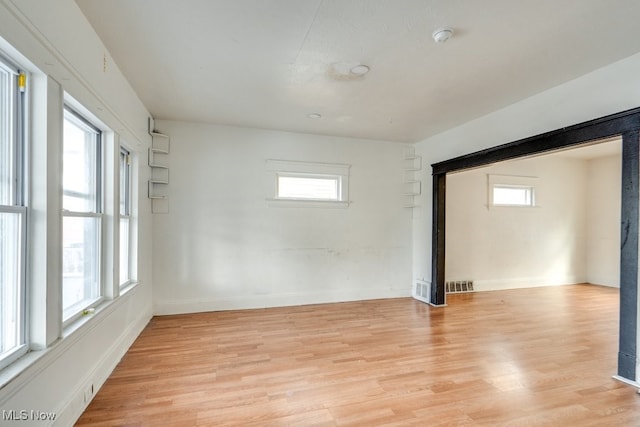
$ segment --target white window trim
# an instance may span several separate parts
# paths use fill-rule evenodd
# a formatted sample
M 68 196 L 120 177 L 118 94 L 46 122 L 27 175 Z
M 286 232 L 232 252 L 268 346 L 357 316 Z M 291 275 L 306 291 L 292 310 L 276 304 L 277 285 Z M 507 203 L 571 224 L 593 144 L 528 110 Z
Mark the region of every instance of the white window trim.
M 317 208 L 347 208 L 351 202 L 349 198 L 349 178 L 351 165 L 345 164 L 323 163 L 319 163 L 285 160 L 269 159 L 267 162 L 267 170 L 270 174 L 273 185 L 271 189 L 271 193 L 266 199 L 269 207 L 294 207 Z M 300 198 L 284 198 L 278 197 L 278 178 L 281 176 L 291 177 L 324 178 L 336 179 L 339 185 L 338 194 L 339 200 L 331 200 Z
M 489 209 L 498 208 L 512 208 L 527 209 L 539 207 L 537 200 L 537 194 L 536 190 L 539 178 L 531 176 L 502 175 L 498 174 L 487 174 L 487 205 Z M 495 204 L 493 198 L 493 191 L 495 187 L 514 188 L 531 189 L 531 205 L 502 204 Z

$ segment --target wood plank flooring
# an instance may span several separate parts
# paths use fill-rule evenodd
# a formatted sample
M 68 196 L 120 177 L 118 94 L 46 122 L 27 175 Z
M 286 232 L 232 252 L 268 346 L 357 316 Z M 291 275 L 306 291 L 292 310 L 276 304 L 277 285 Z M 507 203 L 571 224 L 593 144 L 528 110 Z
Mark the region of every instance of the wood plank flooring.
M 450 295 L 447 307 L 437 309 L 408 298 L 280 308 L 155 317 L 133 345 L 77 423 L 81 426 L 430 426 L 640 426 L 640 398 L 635 389 L 613 380 L 617 356 L 618 290 L 590 285 L 578 285 Z

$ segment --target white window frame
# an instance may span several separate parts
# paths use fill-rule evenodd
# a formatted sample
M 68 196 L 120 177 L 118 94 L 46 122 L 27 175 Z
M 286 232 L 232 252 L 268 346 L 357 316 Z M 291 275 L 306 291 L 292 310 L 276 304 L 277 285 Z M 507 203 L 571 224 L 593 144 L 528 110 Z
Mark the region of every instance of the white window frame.
M 507 208 L 511 207 L 520 208 L 533 208 L 538 207 L 536 199 L 536 190 L 538 178 L 529 176 L 500 175 L 494 174 L 489 174 L 488 177 L 487 195 L 488 199 L 488 207 L 493 208 Z M 520 204 L 515 203 L 511 204 L 497 203 L 494 199 L 494 191 L 499 188 L 512 189 L 520 189 L 527 192 L 528 203 Z
M 121 289 L 133 283 L 132 269 L 133 261 L 133 246 L 132 248 L 133 236 L 132 211 L 133 207 L 132 188 L 132 156 L 131 151 L 124 147 L 120 146 L 118 162 L 120 184 L 119 189 L 119 221 L 126 219 L 128 223 L 126 241 L 127 255 L 125 260 L 128 273 L 127 281 L 122 282 L 118 276 L 119 287 Z M 125 167 L 123 171 L 120 162 L 122 154 L 125 156 Z M 120 272 L 123 267 L 122 263 L 123 259 L 121 255 L 119 258 L 119 266 Z M 120 201 L 124 198 L 124 213 L 120 208 Z M 125 194 L 122 196 L 121 189 L 124 189 Z M 122 245 L 120 245 L 119 254 L 122 249 Z M 122 239 L 121 233 L 118 239 Z M 124 185 L 121 184 L 124 179 Z M 120 232 L 120 226 L 117 231 Z
M 84 115 L 78 112 L 76 108 L 68 104 L 64 104 L 64 118 L 68 115 L 80 124 L 84 126 L 97 134 L 96 139 L 98 146 L 96 152 L 96 202 L 93 211 L 85 212 L 77 212 L 64 209 L 64 203 L 62 213 L 63 221 L 65 217 L 96 218 L 98 223 L 97 236 L 97 257 L 96 261 L 98 285 L 98 294 L 96 298 L 84 302 L 84 304 L 74 304 L 66 309 L 62 306 L 63 325 L 65 327 L 79 318 L 89 309 L 95 308 L 98 305 L 105 299 L 105 281 L 103 276 L 104 264 L 103 256 L 104 216 L 104 191 L 105 187 L 104 170 L 104 147 L 105 143 L 104 138 L 104 134 L 100 128 L 95 125 Z M 64 293 L 64 280 L 61 285 Z M 61 234 L 64 236 L 64 226 Z M 64 151 L 64 137 L 63 139 L 63 153 Z
M 0 357 L 0 370 L 28 352 L 27 297 L 26 269 L 27 245 L 27 211 L 26 158 L 27 145 L 26 140 L 26 132 L 27 112 L 25 107 L 27 94 L 26 81 L 27 76 L 20 68 L 11 61 L 0 55 L 0 68 L 12 78 L 9 89 L 13 96 L 8 105 L 9 116 L 6 123 L 11 130 L 9 138 L 13 145 L 11 172 L 11 178 L 15 183 L 9 204 L 0 205 L 0 213 L 17 214 L 19 218 L 19 238 L 17 254 L 19 258 L 17 267 L 18 283 L 16 299 L 17 305 L 15 314 L 17 343 L 14 347 L 5 351 Z M 2 327 L 2 319 L 0 319 L 0 327 Z
M 318 163 L 297 161 L 268 159 L 267 162 L 267 171 L 271 176 L 271 181 L 273 185 L 266 199 L 269 205 L 273 207 L 281 207 L 346 208 L 350 205 L 349 192 L 349 185 L 350 165 L 346 164 L 328 163 Z M 285 197 L 280 196 L 279 189 L 279 181 L 281 177 L 307 178 L 314 179 L 326 179 L 334 181 L 337 186 L 337 198 Z

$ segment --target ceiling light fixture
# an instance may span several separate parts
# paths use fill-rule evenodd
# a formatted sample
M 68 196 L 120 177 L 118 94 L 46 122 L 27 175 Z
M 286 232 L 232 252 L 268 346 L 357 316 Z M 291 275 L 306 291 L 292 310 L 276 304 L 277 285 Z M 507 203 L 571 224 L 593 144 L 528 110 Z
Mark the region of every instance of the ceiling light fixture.
M 307 115 L 308 118 L 313 119 L 318 119 L 322 117 L 322 115 L 318 113 L 311 113 Z
M 367 74 L 370 70 L 369 66 L 363 64 L 359 64 L 351 68 L 350 71 L 353 74 L 360 76 Z
M 446 28 L 440 28 L 434 31 L 432 35 L 433 38 L 436 43 L 443 43 L 453 36 L 453 29 L 448 27 L 444 27 Z

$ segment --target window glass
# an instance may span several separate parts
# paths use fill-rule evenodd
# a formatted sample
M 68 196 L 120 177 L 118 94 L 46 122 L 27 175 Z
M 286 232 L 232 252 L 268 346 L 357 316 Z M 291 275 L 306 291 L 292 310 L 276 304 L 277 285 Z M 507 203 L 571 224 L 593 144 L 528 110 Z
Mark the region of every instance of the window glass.
M 335 201 L 340 200 L 340 177 L 317 177 L 295 176 L 286 176 L 278 175 L 278 192 L 277 197 L 282 198 L 320 200 L 328 200 Z
M 125 149 L 121 147 L 119 161 L 120 184 L 119 193 L 119 210 L 120 214 L 119 225 L 119 240 L 120 244 L 119 249 L 119 282 L 122 287 L 131 281 L 131 273 L 130 269 L 131 259 L 131 252 L 130 248 L 131 240 L 130 220 L 131 206 L 131 176 L 130 153 Z
M 23 106 L 24 86 L 18 84 L 18 80 L 24 81 L 18 70 L 0 57 L 0 369 L 27 351 L 25 320 L 26 305 L 25 292 L 26 287 L 25 276 L 26 218 L 27 209 L 24 204 L 23 171 L 24 134 L 23 130 L 24 116 Z
M 100 132 L 77 114 L 65 108 L 63 143 L 63 319 L 68 319 L 90 305 L 101 296 L 101 255 L 100 251 L 101 245 L 101 163 Z
M 22 250 L 21 246 L 22 238 L 21 233 L 23 216 L 17 213 L 0 212 L 0 305 L 2 309 L 0 313 L 0 357 L 21 344 L 22 314 L 21 294 L 22 290 L 21 284 L 22 280 Z
M 268 173 L 273 177 L 274 185 L 270 189 L 266 199 L 270 206 L 277 207 L 335 208 L 347 208 L 349 204 L 349 185 L 350 165 L 334 163 L 317 163 L 301 161 L 270 159 L 266 161 Z
M 67 315 L 80 310 L 100 296 L 99 265 L 99 218 L 91 217 L 85 217 L 65 216 L 63 220 L 63 228 L 64 232 L 63 241 L 63 306 Z
M 120 184 L 119 195 L 119 207 L 120 215 L 129 215 L 129 182 L 130 178 L 129 165 L 129 153 L 125 150 L 121 148 L 119 159 Z
M 98 132 L 84 124 L 70 113 L 65 114 L 64 126 L 63 193 L 63 209 L 78 212 L 95 212 L 97 208 L 98 155 L 99 146 L 97 142 Z
M 121 286 L 127 284 L 130 280 L 130 252 L 129 248 L 130 244 L 130 227 L 129 223 L 130 221 L 128 217 L 121 217 L 119 230 L 120 234 L 120 245 L 119 260 L 120 282 Z
M 496 205 L 519 206 L 534 206 L 533 187 L 507 186 L 503 186 L 497 185 L 493 187 L 493 204 Z
M 13 104 L 14 89 L 12 87 L 12 80 L 15 76 L 10 71 L 0 66 L 0 204 L 4 205 L 8 205 L 12 204 L 14 162 L 13 161 L 15 146 L 13 127 L 14 123 Z

